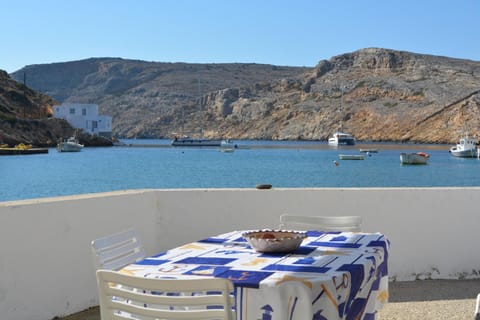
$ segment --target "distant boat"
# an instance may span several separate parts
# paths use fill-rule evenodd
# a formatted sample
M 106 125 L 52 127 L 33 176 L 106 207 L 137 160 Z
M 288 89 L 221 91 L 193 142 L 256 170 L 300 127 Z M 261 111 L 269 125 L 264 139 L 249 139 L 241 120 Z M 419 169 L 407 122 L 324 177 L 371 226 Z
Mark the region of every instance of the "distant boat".
M 359 152 L 366 153 L 378 153 L 378 149 L 359 149 Z
M 220 146 L 220 150 L 221 152 L 225 152 L 229 153 L 234 152 L 234 151 L 237 147 L 237 145 L 233 143 L 230 139 L 225 139 L 221 141 Z
M 65 140 L 61 141 L 57 144 L 57 150 L 60 152 L 79 152 L 85 146 L 81 144 L 78 141 L 75 136 L 72 136 Z
M 339 157 L 339 159 L 344 160 L 363 160 L 365 159 L 365 155 L 361 154 L 340 154 Z
M 430 156 L 426 153 L 422 152 L 417 152 L 419 153 L 401 153 L 400 156 L 400 162 L 403 164 L 413 164 L 411 165 L 418 164 L 427 164 L 427 160 Z
M 199 133 L 200 138 L 193 138 L 185 135 L 181 137 L 175 136 L 171 143 L 171 146 L 178 147 L 220 147 L 221 143 L 221 139 L 210 139 L 202 137 L 203 131 L 203 123 L 202 119 L 203 115 L 202 101 L 199 102 L 200 108 L 200 135 Z M 198 93 L 200 97 L 200 82 L 198 79 Z M 183 133 L 183 119 L 184 121 L 183 109 L 182 111 L 182 135 Z
M 351 134 L 340 132 L 335 132 L 332 137 L 328 139 L 328 144 L 333 146 L 346 145 L 355 145 L 355 139 Z
M 451 156 L 469 158 L 478 157 L 477 141 L 474 139 L 467 136 L 464 136 L 466 137 L 460 139 L 458 144 L 455 146 L 450 148 L 449 152 L 453 155 Z
M 175 137 L 171 143 L 172 146 L 179 147 L 220 147 L 221 145 L 221 140 L 214 140 L 203 138 L 192 138 L 187 136 L 181 138 Z

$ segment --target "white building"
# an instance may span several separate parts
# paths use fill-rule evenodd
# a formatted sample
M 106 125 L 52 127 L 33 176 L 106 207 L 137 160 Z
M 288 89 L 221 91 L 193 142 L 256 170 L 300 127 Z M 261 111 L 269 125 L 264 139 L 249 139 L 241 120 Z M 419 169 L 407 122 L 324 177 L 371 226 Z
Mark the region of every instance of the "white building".
M 80 129 L 88 133 L 106 137 L 111 137 L 112 131 L 112 116 L 98 115 L 98 105 L 94 104 L 65 103 L 60 105 L 54 106 L 54 117 L 65 119 L 72 127 Z

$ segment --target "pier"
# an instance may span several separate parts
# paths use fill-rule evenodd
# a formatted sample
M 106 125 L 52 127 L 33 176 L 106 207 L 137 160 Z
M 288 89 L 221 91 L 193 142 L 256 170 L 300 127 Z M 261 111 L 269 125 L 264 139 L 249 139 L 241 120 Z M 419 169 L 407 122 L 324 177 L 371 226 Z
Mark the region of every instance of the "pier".
M 26 149 L 18 148 L 0 148 L 0 155 L 24 155 L 39 154 L 43 154 L 48 153 L 48 148 L 30 148 Z

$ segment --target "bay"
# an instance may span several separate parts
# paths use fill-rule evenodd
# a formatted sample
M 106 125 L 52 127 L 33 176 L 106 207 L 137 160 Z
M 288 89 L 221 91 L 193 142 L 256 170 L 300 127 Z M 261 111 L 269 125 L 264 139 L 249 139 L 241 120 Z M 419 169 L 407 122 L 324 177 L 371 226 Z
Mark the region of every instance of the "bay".
M 0 157 L 0 201 L 6 201 L 131 189 L 154 188 L 168 189 L 173 188 L 253 188 L 259 184 L 270 184 L 275 188 L 330 187 L 445 187 L 480 186 L 480 159 L 455 158 L 448 153 L 449 145 L 397 144 L 358 144 L 352 147 L 331 148 L 326 142 L 288 141 L 235 141 L 240 147 L 231 153 L 223 153 L 215 148 L 174 148 L 169 146 L 170 140 L 124 140 L 127 146 L 86 148 L 77 153 L 59 153 L 53 148 L 46 154 Z M 430 153 L 428 165 L 401 165 L 399 158 L 400 152 L 415 152 L 420 151 Z M 363 160 L 339 160 L 338 154 L 359 154 L 359 148 L 377 149 L 379 153 L 372 153 Z

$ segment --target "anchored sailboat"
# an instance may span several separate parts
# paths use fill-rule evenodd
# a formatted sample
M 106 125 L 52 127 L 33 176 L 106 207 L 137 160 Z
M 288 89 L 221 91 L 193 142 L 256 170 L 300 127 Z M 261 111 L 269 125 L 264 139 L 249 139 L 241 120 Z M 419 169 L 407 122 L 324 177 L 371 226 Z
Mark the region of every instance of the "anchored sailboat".
M 203 108 L 201 98 L 199 98 L 200 102 L 199 101 L 200 109 L 200 138 L 193 138 L 182 134 L 181 138 L 176 135 L 171 143 L 172 146 L 179 147 L 220 147 L 222 140 L 218 139 L 214 139 L 202 138 L 203 132 Z M 200 84 L 198 81 L 198 85 L 199 97 L 200 95 Z M 183 131 L 183 110 L 182 112 L 182 133 Z

